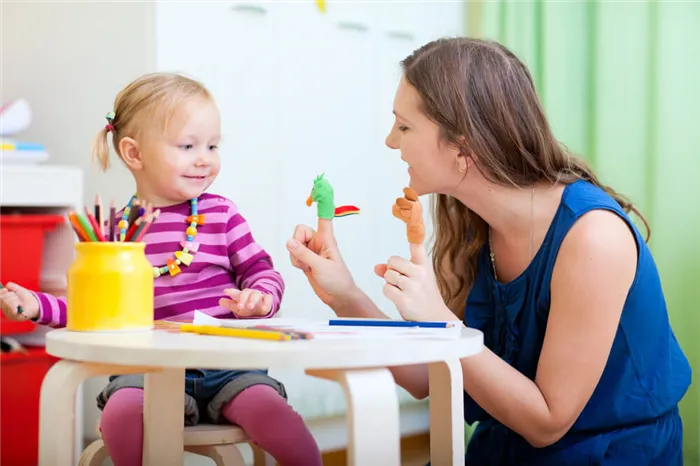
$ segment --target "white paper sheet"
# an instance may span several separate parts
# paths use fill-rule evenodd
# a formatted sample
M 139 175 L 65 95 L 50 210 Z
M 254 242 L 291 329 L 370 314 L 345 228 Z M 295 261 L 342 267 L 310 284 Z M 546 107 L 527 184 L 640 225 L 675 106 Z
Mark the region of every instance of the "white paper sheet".
M 425 328 L 391 327 L 343 326 L 330 326 L 327 321 L 316 321 L 304 319 L 282 318 L 258 319 L 220 319 L 212 317 L 195 310 L 193 324 L 198 325 L 206 325 L 233 328 L 247 328 L 257 326 L 273 327 L 288 330 L 313 333 L 315 339 L 458 339 L 461 334 L 462 325 L 448 328 Z

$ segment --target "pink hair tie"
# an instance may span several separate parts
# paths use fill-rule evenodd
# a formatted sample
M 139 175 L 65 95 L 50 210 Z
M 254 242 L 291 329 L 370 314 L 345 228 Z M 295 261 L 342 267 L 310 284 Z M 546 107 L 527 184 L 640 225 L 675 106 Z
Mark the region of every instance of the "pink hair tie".
M 104 127 L 106 128 L 108 132 L 112 132 L 114 129 L 114 127 L 110 124 L 108 124 Z

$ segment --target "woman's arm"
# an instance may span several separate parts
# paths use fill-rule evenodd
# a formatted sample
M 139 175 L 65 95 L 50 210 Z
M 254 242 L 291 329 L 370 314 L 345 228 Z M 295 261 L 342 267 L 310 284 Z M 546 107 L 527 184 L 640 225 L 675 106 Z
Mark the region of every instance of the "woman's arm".
M 619 323 L 622 310 L 630 287 L 634 279 L 638 254 L 635 241 L 629 228 L 621 218 L 609 211 L 596 210 L 585 215 L 576 222 L 564 240 L 556 261 L 551 282 L 551 306 L 543 345 L 534 383 L 489 350 L 462 360 L 465 391 L 484 409 L 496 419 L 522 436 L 535 447 L 545 447 L 559 440 L 571 427 L 590 398 L 604 370 Z
M 389 317 L 381 311 L 371 299 L 360 289 L 356 287 L 345 299 L 339 300 L 331 306 L 335 313 L 340 317 L 356 317 L 365 318 L 388 319 Z M 390 369 L 397 384 L 405 389 L 413 396 L 418 399 L 422 399 L 428 396 L 429 391 L 428 372 L 428 366 L 424 364 L 390 367 Z
M 332 309 L 340 317 L 389 318 L 376 305 L 355 283 L 341 256 L 333 234 L 332 221 L 319 219 L 318 232 L 305 225 L 297 225 L 292 238 L 287 244 L 292 265 L 303 271 L 317 296 Z M 403 366 L 390 368 L 397 384 L 403 387 L 416 398 L 421 399 L 428 395 L 428 369 L 424 364 L 414 366 Z

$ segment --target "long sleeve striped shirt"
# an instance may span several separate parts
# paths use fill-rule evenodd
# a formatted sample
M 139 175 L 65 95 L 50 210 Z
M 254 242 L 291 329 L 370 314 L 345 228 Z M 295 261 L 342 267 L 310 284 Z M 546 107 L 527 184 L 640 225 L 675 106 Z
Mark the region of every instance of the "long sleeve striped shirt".
M 180 265 L 181 273 L 172 277 L 167 272 L 154 280 L 154 320 L 191 318 L 196 310 L 217 318 L 237 318 L 231 311 L 218 305 L 219 299 L 226 296 L 222 290 L 229 288 L 252 289 L 271 295 L 273 299 L 272 310 L 265 318 L 274 315 L 279 309 L 285 286 L 281 275 L 274 269 L 272 259 L 254 239 L 248 224 L 233 202 L 221 196 L 205 193 L 198 198 L 198 214 L 204 214 L 204 225 L 198 225 L 195 239 L 200 245 L 190 266 Z M 153 266 L 165 266 L 167 259 L 174 258 L 174 252 L 182 249 L 181 242 L 186 239 L 187 217 L 191 214 L 189 201 L 180 204 L 163 208 L 157 221 L 153 223 L 143 239 L 146 244 L 145 253 L 148 260 Z M 40 314 L 36 323 L 63 328 L 66 324 L 66 298 L 37 292 L 36 296 L 40 304 Z M 116 222 L 122 218 L 118 212 Z

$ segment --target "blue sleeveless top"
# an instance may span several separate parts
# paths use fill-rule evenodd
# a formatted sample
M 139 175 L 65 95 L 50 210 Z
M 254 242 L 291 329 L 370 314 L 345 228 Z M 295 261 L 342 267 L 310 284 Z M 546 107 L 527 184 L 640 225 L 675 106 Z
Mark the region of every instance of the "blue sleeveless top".
M 505 286 L 494 279 L 487 245 L 480 252 L 476 279 L 467 301 L 464 323 L 483 332 L 485 345 L 528 378 L 534 380 L 550 309 L 550 283 L 555 260 L 562 241 L 576 220 L 590 210 L 603 209 L 613 211 L 626 221 L 634 234 L 639 249 L 636 275 L 626 300 L 607 364 L 593 395 L 568 433 L 553 445 L 543 448 L 534 448 L 518 434 L 499 423 L 478 406 L 465 391 L 464 412 L 467 424 L 480 421 L 467 448 L 466 465 L 584 465 L 631 464 L 635 466 L 652 464 L 667 465 L 682 464 L 682 426 L 677 406 L 691 382 L 691 369 L 670 327 L 665 300 L 656 266 L 643 237 L 617 202 L 603 190 L 588 182 L 581 180 L 566 186 L 559 206 L 542 245 L 525 271 Z

